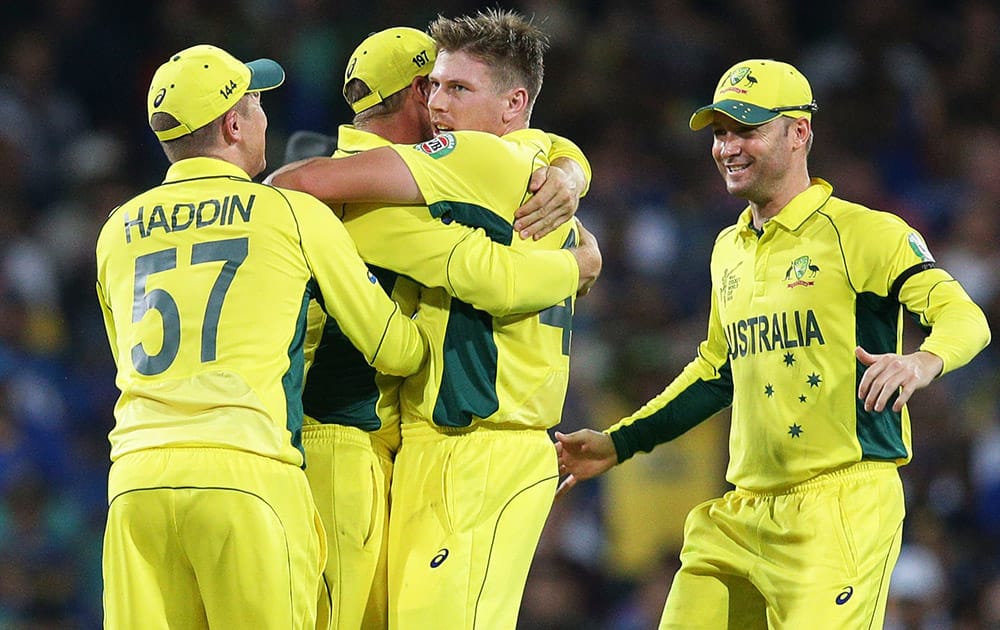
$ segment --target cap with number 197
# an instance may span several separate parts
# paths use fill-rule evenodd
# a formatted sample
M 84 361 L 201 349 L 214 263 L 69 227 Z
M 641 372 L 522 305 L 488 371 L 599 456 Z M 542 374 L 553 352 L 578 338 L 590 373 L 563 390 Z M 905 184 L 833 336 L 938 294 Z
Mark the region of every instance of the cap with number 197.
M 361 113 L 410 85 L 415 77 L 428 75 L 432 69 L 436 58 L 436 45 L 433 39 L 422 31 L 407 27 L 394 27 L 371 34 L 352 53 L 345 70 L 344 85 L 355 79 L 362 81 L 370 89 L 370 94 L 350 104 L 355 113 Z

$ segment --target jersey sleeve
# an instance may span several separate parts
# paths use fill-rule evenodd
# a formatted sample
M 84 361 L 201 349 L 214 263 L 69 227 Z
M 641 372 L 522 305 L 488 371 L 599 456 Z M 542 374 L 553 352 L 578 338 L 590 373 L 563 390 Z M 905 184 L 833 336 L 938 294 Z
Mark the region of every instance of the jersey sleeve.
M 930 328 L 930 333 L 920 345 L 920 350 L 931 352 L 943 360 L 942 375 L 965 365 L 990 343 L 991 335 L 987 320 L 981 308 L 973 302 L 961 285 L 944 270 L 937 268 L 928 268 L 907 278 L 900 287 L 899 294 L 900 302 L 919 318 L 921 325 Z
M 860 261 L 851 272 L 859 279 L 860 289 L 894 297 L 930 331 L 919 348 L 939 356 L 943 361 L 943 374 L 965 365 L 989 343 L 991 336 L 986 318 L 981 308 L 973 302 L 958 281 L 937 265 L 922 236 L 900 218 L 885 212 L 869 211 L 872 215 L 865 228 L 844 241 L 860 243 L 858 249 L 848 255 Z
M 392 149 L 403 159 L 429 207 L 446 204 L 466 210 L 473 208 L 482 209 L 495 215 L 493 223 L 487 230 L 495 241 L 510 243 L 513 233 L 513 213 L 526 200 L 531 175 L 537 168 L 547 165 L 551 142 L 546 134 L 533 130 L 516 131 L 516 141 L 481 132 L 463 131 L 445 133 L 418 145 L 391 145 Z
M 724 332 L 716 311 L 716 291 L 713 291 L 707 338 L 699 346 L 697 355 L 665 389 L 635 412 L 606 430 L 614 442 L 619 462 L 625 461 L 639 451 L 649 452 L 658 444 L 672 440 L 733 403 L 733 382 Z
M 572 253 L 565 249 L 555 250 L 517 250 L 491 241 L 482 229 L 477 229 L 457 244 L 449 259 L 447 267 L 448 280 L 453 288 L 453 295 L 461 300 L 497 316 L 538 311 L 549 307 L 576 293 L 579 282 L 579 269 Z
M 98 300 L 102 315 L 107 335 L 111 348 L 113 359 L 117 365 L 118 358 L 117 334 L 112 313 L 105 293 L 99 280 L 96 285 Z
M 321 292 L 321 304 L 328 315 L 336 320 L 340 328 L 373 367 L 383 373 L 405 376 L 415 373 L 420 367 L 427 353 L 427 345 L 414 322 L 403 314 L 396 303 L 391 300 L 368 269 L 343 225 L 324 204 L 304 194 L 284 191 L 294 201 L 304 255 Z
M 592 170 L 589 162 L 582 151 L 576 144 L 569 140 L 555 134 L 550 133 L 546 134 L 551 142 L 551 147 L 548 153 L 549 162 L 551 163 L 560 158 L 570 159 L 578 164 L 584 172 L 586 184 L 584 189 L 580 196 L 584 196 L 588 192 L 592 179 Z
M 366 262 L 406 275 L 426 286 L 443 288 L 454 297 L 496 316 L 537 311 L 557 303 L 576 292 L 579 279 L 579 270 L 574 257 L 568 250 L 517 250 L 494 241 L 481 229 L 476 229 L 454 222 L 447 224 L 434 217 L 422 206 L 387 206 L 361 213 L 345 212 L 346 226 Z

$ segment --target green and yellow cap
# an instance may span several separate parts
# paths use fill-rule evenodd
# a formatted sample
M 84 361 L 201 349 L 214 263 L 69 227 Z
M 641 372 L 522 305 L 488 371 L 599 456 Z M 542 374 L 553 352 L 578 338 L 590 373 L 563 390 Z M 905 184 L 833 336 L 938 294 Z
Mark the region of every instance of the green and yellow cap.
M 179 51 L 156 70 L 150 85 L 147 101 L 149 118 L 159 111 L 170 114 L 180 123 L 175 127 L 155 132 L 159 140 L 168 141 L 191 133 L 214 120 L 226 112 L 247 92 L 269 90 L 277 87 L 283 83 L 285 76 L 283 68 L 274 60 L 260 59 L 245 64 L 220 48 L 203 44 Z
M 714 93 L 713 103 L 697 109 L 690 118 L 689 127 L 693 130 L 699 130 L 712 123 L 714 112 L 721 112 L 743 125 L 756 126 L 769 122 L 783 115 L 795 118 L 803 117 L 809 119 L 818 108 L 807 80 L 793 65 L 773 60 L 753 59 L 737 63 L 723 74 Z
M 369 89 L 371 93 L 354 103 L 349 103 L 355 113 L 359 113 L 381 102 L 389 96 L 409 86 L 415 77 L 429 74 L 436 58 L 436 46 L 434 40 L 427 34 L 417 29 L 405 27 L 394 27 L 370 35 L 356 48 L 349 59 L 344 78 L 344 86 L 353 79 L 361 80 Z

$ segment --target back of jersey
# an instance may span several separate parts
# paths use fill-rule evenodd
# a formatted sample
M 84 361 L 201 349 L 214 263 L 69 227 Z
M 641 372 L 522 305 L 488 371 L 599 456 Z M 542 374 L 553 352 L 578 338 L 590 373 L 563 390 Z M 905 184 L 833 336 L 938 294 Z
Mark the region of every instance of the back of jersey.
M 241 170 L 217 159 L 193 158 L 172 165 L 163 184 L 144 193 L 113 211 L 98 238 L 98 292 L 118 370 L 116 382 L 122 393 L 115 409 L 116 425 L 110 435 L 112 460 L 134 450 L 166 446 L 200 446 L 234 448 L 301 465 L 299 442 L 302 421 L 301 386 L 306 308 L 313 285 L 300 240 L 298 223 L 287 196 L 279 190 L 252 182 Z

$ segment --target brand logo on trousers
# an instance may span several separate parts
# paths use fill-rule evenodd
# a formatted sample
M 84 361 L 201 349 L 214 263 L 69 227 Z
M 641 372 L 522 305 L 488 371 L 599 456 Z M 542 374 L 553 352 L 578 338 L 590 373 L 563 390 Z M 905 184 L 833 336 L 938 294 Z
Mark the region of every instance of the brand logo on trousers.
M 853 586 L 847 586 L 843 591 L 839 593 L 834 602 L 839 606 L 846 604 L 851 598 L 854 592 Z
M 444 549 L 439 550 L 435 556 L 431 559 L 430 564 L 430 568 L 437 568 L 442 565 L 449 555 L 449 550 L 446 548 L 442 548 Z

